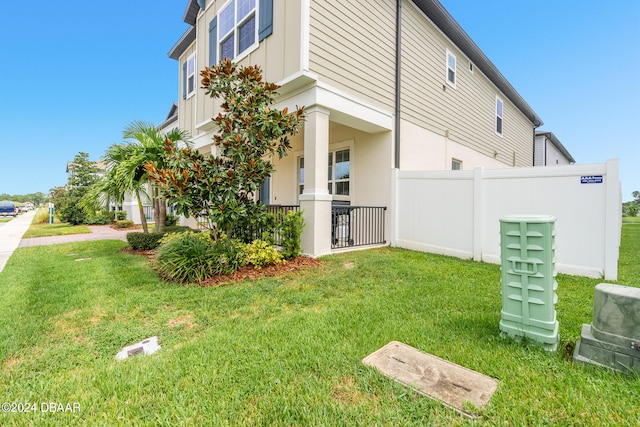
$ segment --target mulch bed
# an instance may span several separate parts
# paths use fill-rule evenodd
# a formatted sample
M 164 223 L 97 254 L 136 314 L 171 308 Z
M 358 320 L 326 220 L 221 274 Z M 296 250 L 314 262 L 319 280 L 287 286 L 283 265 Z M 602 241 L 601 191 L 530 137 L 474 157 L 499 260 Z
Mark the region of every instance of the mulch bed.
M 195 284 L 202 287 L 208 287 L 219 286 L 224 284 L 240 282 L 246 280 L 254 280 L 266 277 L 276 277 L 284 275 L 288 273 L 295 272 L 307 269 L 318 268 L 322 266 L 322 261 L 304 256 L 300 256 L 287 260 L 282 264 L 268 266 L 261 269 L 256 269 L 250 265 L 242 267 L 238 270 L 230 275 L 218 275 Z M 127 246 L 121 251 L 146 257 L 151 262 L 156 251 L 136 251 Z

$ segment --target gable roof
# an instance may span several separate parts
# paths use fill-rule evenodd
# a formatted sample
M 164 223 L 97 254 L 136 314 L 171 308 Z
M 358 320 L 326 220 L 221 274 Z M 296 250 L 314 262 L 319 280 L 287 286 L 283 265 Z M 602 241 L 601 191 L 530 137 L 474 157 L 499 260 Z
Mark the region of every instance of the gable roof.
M 178 107 L 177 103 L 173 103 L 167 116 L 164 121 L 157 126 L 158 128 L 163 129 L 167 127 L 172 123 L 178 120 Z
M 575 160 L 568 151 L 559 140 L 552 132 L 540 131 L 536 131 L 536 137 L 542 136 L 547 138 L 565 157 L 570 163 L 575 163 Z
M 482 51 L 477 45 L 455 20 L 438 0 L 411 0 L 474 64 L 474 66 L 480 69 L 499 90 L 537 127 L 541 126 L 543 122 L 533 110 Z

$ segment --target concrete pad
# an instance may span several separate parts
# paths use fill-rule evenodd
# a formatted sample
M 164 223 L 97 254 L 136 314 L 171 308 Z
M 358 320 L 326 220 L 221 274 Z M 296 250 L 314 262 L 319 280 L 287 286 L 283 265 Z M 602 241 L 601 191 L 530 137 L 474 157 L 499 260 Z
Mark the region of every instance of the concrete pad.
M 419 350 L 400 342 L 393 341 L 363 359 L 364 364 L 375 367 L 384 374 L 424 395 L 437 400 L 469 417 L 474 418 L 472 414 L 465 411 L 463 403 L 468 402 L 477 407 L 484 407 L 497 389 L 497 380 Z

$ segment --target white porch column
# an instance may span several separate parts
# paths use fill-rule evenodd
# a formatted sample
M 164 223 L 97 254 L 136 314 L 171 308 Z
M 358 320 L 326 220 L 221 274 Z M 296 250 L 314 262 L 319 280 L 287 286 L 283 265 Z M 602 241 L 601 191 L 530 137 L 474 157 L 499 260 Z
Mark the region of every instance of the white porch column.
M 329 111 L 317 106 L 313 106 L 307 110 L 304 128 L 304 189 L 300 199 L 300 206 L 304 213 L 305 226 L 301 238 L 302 252 L 314 257 L 331 253 L 331 203 L 332 197 L 328 191 L 328 161 L 329 129 Z

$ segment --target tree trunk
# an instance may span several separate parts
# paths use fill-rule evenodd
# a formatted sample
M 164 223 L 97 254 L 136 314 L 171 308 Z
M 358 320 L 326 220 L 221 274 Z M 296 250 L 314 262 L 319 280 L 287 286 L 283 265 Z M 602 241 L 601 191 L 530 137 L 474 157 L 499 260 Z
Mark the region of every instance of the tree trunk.
M 153 201 L 154 215 L 153 214 L 154 221 L 154 228 L 156 232 L 159 232 L 160 225 L 160 221 L 159 217 L 160 213 L 160 209 L 159 208 L 160 202 L 158 198 L 158 191 L 156 187 L 152 188 L 152 195 Z
M 140 195 L 140 194 L 137 190 L 136 192 L 136 196 L 138 204 L 141 221 L 144 233 L 148 233 L 149 232 L 145 214 L 144 209 Z
M 166 199 L 159 199 L 159 213 L 158 218 L 159 222 L 156 226 L 156 231 L 159 232 L 164 232 L 165 228 L 166 218 L 166 212 L 167 204 Z

